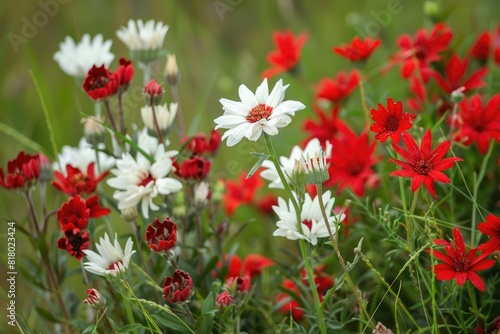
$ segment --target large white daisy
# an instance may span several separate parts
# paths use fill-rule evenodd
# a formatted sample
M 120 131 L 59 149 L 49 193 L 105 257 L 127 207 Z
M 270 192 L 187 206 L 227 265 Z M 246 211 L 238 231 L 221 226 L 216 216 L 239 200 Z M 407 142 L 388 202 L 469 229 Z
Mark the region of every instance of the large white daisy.
M 100 66 L 104 64 L 107 68 L 114 58 L 114 54 L 110 52 L 112 41 L 108 40 L 104 41 L 101 34 L 96 35 L 92 41 L 89 34 L 85 34 L 77 45 L 72 38 L 68 36 L 65 38 L 64 42 L 60 43 L 60 49 L 54 54 L 53 58 L 59 65 L 64 72 L 76 78 L 84 78 L 89 70 L 93 65 Z
M 302 149 L 298 146 L 294 146 L 292 149 L 289 157 L 281 156 L 279 160 L 281 168 L 288 182 L 290 182 L 290 177 L 294 168 L 295 162 L 296 160 L 300 161 L 304 155 L 311 157 L 317 152 L 323 149 L 318 138 L 312 138 L 306 145 L 304 149 Z M 269 188 L 276 188 L 283 189 L 284 186 L 273 163 L 267 159 L 262 165 L 264 169 L 260 174 L 263 179 L 270 181 Z M 331 156 L 332 146 L 328 140 L 324 151 L 326 154 L 326 160 L 329 161 Z
M 105 234 L 104 238 L 100 237 L 100 243 L 96 244 L 97 253 L 91 250 L 83 250 L 89 261 L 83 264 L 84 268 L 89 272 L 97 275 L 104 276 L 110 275 L 116 277 L 119 273 L 124 272 L 128 269 L 130 263 L 131 257 L 136 251 L 132 250 L 133 242 L 131 238 L 127 240 L 124 251 L 118 242 L 117 236 L 115 235 L 114 243 L 112 244 L 107 234 Z
M 147 135 L 145 131 L 141 131 L 137 145 L 147 153 L 154 157 L 154 162 L 151 162 L 145 157 L 141 153 L 137 153 L 135 158 L 128 152 L 123 154 L 121 159 L 116 160 L 116 169 L 112 169 L 111 173 L 116 176 L 107 181 L 108 185 L 118 190 L 112 195 L 118 201 L 118 209 L 122 210 L 134 207 L 141 202 L 142 213 L 145 218 L 149 218 L 149 209 L 158 211 L 159 207 L 152 200 L 159 195 L 167 195 L 182 189 L 182 182 L 167 176 L 172 170 L 172 158 L 178 154 L 176 150 L 165 151 L 164 145 L 159 144 L 157 139 Z
M 303 233 L 300 233 L 296 216 L 296 212 L 291 200 L 287 203 L 284 199 L 278 197 L 278 205 L 273 207 L 273 209 L 279 217 L 277 224 L 278 229 L 272 234 L 275 236 L 283 236 L 290 240 L 304 239 L 314 245 L 317 245 L 317 238 L 321 238 L 330 237 L 320 209 L 319 200 L 317 196 L 313 200 L 310 195 L 306 193 L 305 198 L 300 215 Z M 323 194 L 322 198 L 325 205 L 325 210 L 332 233 L 336 233 L 336 223 L 340 222 L 345 218 L 345 214 L 339 215 L 332 215 L 332 209 L 336 198 L 330 196 L 332 192 L 328 191 Z
M 266 78 L 253 94 L 245 85 L 240 85 L 239 90 L 239 95 L 241 102 L 234 101 L 226 99 L 220 99 L 224 112 L 223 116 L 218 117 L 214 120 L 217 125 L 215 129 L 222 128 L 227 130 L 222 137 L 222 141 L 227 138 L 226 145 L 233 146 L 239 142 L 245 137 L 252 141 L 257 141 L 263 131 L 268 134 L 273 136 L 278 134 L 278 129 L 286 126 L 292 121 L 290 116 L 294 116 L 296 111 L 304 109 L 305 105 L 300 102 L 289 100 L 284 102 L 285 92 L 289 85 L 283 86 L 282 80 L 278 81 L 270 94 Z
M 131 51 L 146 50 L 156 50 L 161 49 L 168 29 L 168 25 L 164 25 L 161 21 L 157 22 L 150 20 L 145 23 L 141 20 L 134 21 L 129 19 L 127 27 L 121 27 L 116 33 L 118 37 Z

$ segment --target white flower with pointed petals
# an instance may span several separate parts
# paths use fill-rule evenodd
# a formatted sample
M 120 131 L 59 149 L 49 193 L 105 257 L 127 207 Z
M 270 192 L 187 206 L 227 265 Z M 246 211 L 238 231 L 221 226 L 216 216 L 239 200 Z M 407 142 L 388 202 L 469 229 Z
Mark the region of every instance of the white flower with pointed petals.
M 302 156 L 313 156 L 314 154 L 322 149 L 319 139 L 313 138 L 307 143 L 305 148 L 303 150 L 298 146 L 294 146 L 291 151 L 290 157 L 281 156 L 279 159 L 282 170 L 288 182 L 290 182 L 290 177 L 292 174 L 296 160 L 301 160 Z M 263 179 L 270 181 L 269 188 L 276 188 L 283 189 L 284 187 L 282 182 L 274 165 L 271 161 L 267 160 L 261 166 L 265 169 L 260 174 Z M 328 140 L 325 146 L 326 160 L 329 161 L 331 157 L 332 146 Z
M 276 224 L 278 228 L 273 234 L 275 236 L 283 236 L 290 240 L 304 239 L 313 245 L 317 245 L 317 238 L 322 238 L 329 237 L 328 230 L 324 221 L 317 195 L 314 199 L 306 192 L 304 201 L 300 215 L 303 233 L 300 233 L 297 220 L 296 212 L 291 200 L 287 203 L 284 199 L 278 197 L 278 205 L 273 207 L 274 212 L 279 216 L 279 220 Z M 333 234 L 336 234 L 336 224 L 344 220 L 345 215 L 332 215 L 332 209 L 336 198 L 330 196 L 332 192 L 328 191 L 323 194 L 322 198 L 324 203 L 329 225 Z
M 149 218 L 149 209 L 154 210 L 160 209 L 152 200 L 159 195 L 167 195 L 182 189 L 182 182 L 168 176 L 173 167 L 172 158 L 178 154 L 176 150 L 165 151 L 164 145 L 159 144 L 157 139 L 147 135 L 145 129 L 139 135 L 138 146 L 147 153 L 154 157 L 154 162 L 150 161 L 139 152 L 135 158 L 128 152 L 123 154 L 121 159 L 116 160 L 116 169 L 112 169 L 111 172 L 115 177 L 108 179 L 107 184 L 116 189 L 113 196 L 118 202 L 118 209 L 122 210 L 131 208 L 141 203 L 142 214 L 145 218 Z
M 161 21 L 157 22 L 150 20 L 145 23 L 141 20 L 134 21 L 129 19 L 127 27 L 122 27 L 116 32 L 117 36 L 131 51 L 142 50 L 154 50 L 161 49 L 167 32 L 169 28 L 168 25 L 164 25 Z
M 177 111 L 178 103 L 170 103 L 170 108 L 167 107 L 167 104 L 154 106 L 154 110 L 160 130 L 164 131 L 168 129 L 172 124 L 175 118 Z M 156 131 L 154 123 L 153 111 L 151 106 L 146 106 L 141 108 L 141 116 L 144 124 L 148 129 L 152 131 Z
M 110 169 L 115 166 L 115 158 L 108 155 L 100 151 L 98 152 L 99 160 L 99 165 L 96 161 L 96 152 L 92 146 L 87 142 L 85 138 L 82 138 L 78 147 L 64 146 L 61 153 L 58 156 L 58 162 L 54 162 L 52 166 L 55 171 L 59 171 L 65 175 L 67 174 L 66 165 L 70 165 L 75 168 L 79 168 L 82 172 L 86 173 L 88 165 L 94 161 L 94 166 L 95 174 L 98 175 Z M 104 144 L 99 144 L 98 148 L 104 149 L 105 148 Z
M 257 141 L 263 132 L 273 136 L 279 133 L 278 129 L 286 126 L 292 121 L 290 116 L 294 116 L 296 111 L 304 109 L 305 105 L 300 102 L 289 100 L 284 102 L 285 92 L 289 85 L 283 86 L 282 80 L 278 81 L 270 94 L 266 78 L 262 83 L 257 89 L 255 94 L 250 91 L 245 85 L 240 85 L 239 90 L 239 95 L 241 102 L 234 101 L 226 99 L 220 99 L 224 111 L 224 115 L 215 119 L 216 129 L 221 128 L 228 129 L 222 137 L 222 141 L 227 138 L 226 145 L 233 146 L 240 142 L 244 137 L 252 141 Z
M 89 70 L 93 65 L 100 66 L 104 64 L 107 68 L 114 58 L 114 54 L 110 52 L 112 41 L 108 40 L 104 41 L 101 34 L 96 35 L 92 41 L 89 34 L 85 34 L 77 45 L 72 38 L 68 36 L 65 38 L 64 42 L 60 43 L 60 49 L 53 56 L 55 61 L 57 61 L 62 70 L 69 75 L 78 78 L 84 78 Z
M 113 245 L 106 233 L 103 238 L 100 238 L 100 243 L 96 244 L 97 253 L 91 250 L 83 250 L 89 261 L 83 264 L 85 270 L 91 273 L 102 276 L 116 276 L 121 273 L 126 271 L 128 268 L 130 263 L 131 257 L 136 251 L 132 250 L 133 242 L 131 238 L 127 240 L 124 251 L 118 242 L 116 233 Z

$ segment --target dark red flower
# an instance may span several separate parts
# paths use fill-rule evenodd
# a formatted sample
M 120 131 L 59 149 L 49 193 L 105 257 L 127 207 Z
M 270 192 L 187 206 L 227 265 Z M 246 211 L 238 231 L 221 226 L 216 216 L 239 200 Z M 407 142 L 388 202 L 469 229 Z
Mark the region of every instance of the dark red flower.
M 247 275 L 243 275 L 245 276 L 231 277 L 227 278 L 225 283 L 229 291 L 236 293 L 238 292 L 243 293 L 250 291 L 251 287 L 251 277 Z
M 271 52 L 267 55 L 267 59 L 271 66 L 271 68 L 265 70 L 262 74 L 262 78 L 270 78 L 275 75 L 282 72 L 291 71 L 296 68 L 300 60 L 301 50 L 308 38 L 308 34 L 302 34 L 296 37 L 295 37 L 291 31 L 287 31 L 281 32 L 277 31 L 273 33 L 273 37 L 277 50 Z
M 100 206 L 99 199 L 97 195 L 93 195 L 95 196 L 90 197 L 85 200 L 86 207 L 90 210 L 89 213 L 89 217 L 91 218 L 95 218 L 103 216 L 108 214 L 112 211 L 110 209 L 106 208 Z
M 468 280 L 477 288 L 482 292 L 486 292 L 486 287 L 483 281 L 476 271 L 484 270 L 488 269 L 494 265 L 496 261 L 485 258 L 490 254 L 485 252 L 480 255 L 477 255 L 479 248 L 472 248 L 467 252 L 463 238 L 459 229 L 454 227 L 453 234 L 454 241 L 453 244 L 443 239 L 435 239 L 434 243 L 439 246 L 444 246 L 445 253 L 435 250 L 430 251 L 433 256 L 438 259 L 445 262 L 434 266 L 434 272 L 438 280 L 450 280 L 455 279 L 458 286 L 462 286 Z
M 228 215 L 233 215 L 236 208 L 243 204 L 248 204 L 252 203 L 255 193 L 263 184 L 262 180 L 259 176 L 258 172 L 253 175 L 249 178 L 247 178 L 247 174 L 244 172 L 240 174 L 239 181 L 229 180 L 226 184 L 226 191 L 223 197 L 223 203 L 225 204 L 225 208 Z
M 95 176 L 94 161 L 88 165 L 86 174 L 82 172 L 79 168 L 75 168 L 70 165 L 66 165 L 66 176 L 62 173 L 58 171 L 54 172 L 56 180 L 51 183 L 57 189 L 71 196 L 78 195 L 89 194 L 95 192 L 98 184 L 110 171 L 106 171 L 97 177 Z
M 370 56 L 375 49 L 379 47 L 380 43 L 380 39 L 373 39 L 367 36 L 364 41 L 358 37 L 354 37 L 350 44 L 343 44 L 342 46 L 333 48 L 333 51 L 345 58 L 353 62 L 365 60 Z
M 106 208 L 100 207 L 98 200 L 98 196 L 93 196 L 84 201 L 80 196 L 76 195 L 69 199 L 68 202 L 64 203 L 57 212 L 57 215 L 62 231 L 78 229 L 78 230 L 85 229 L 87 226 L 89 218 L 96 218 L 110 213 L 110 210 Z
M 243 260 L 243 274 L 251 277 L 252 278 L 261 274 L 263 270 L 267 267 L 274 265 L 274 261 L 261 255 L 255 254 L 250 254 Z
M 375 123 L 371 125 L 370 130 L 377 133 L 374 138 L 383 142 L 390 136 L 393 142 L 398 143 L 402 132 L 406 131 L 412 127 L 412 121 L 417 117 L 413 114 L 407 113 L 403 113 L 402 103 L 400 100 L 396 103 L 390 98 L 387 99 L 387 109 L 382 104 L 378 103 L 378 109 L 371 109 L 371 115 Z
M 491 40 L 491 36 L 490 32 L 486 31 L 479 35 L 476 41 L 469 51 L 470 55 L 483 63 L 485 63 L 487 60 L 491 51 L 491 47 L 492 45 Z
M 403 169 L 391 172 L 391 176 L 412 177 L 411 189 L 414 193 L 423 183 L 431 195 L 436 199 L 436 194 L 434 186 L 434 181 L 445 183 L 450 183 L 450 179 L 441 171 L 451 168 L 456 161 L 462 161 L 462 159 L 457 157 L 443 158 L 447 153 L 450 147 L 450 141 L 446 141 L 440 144 L 436 149 L 432 151 L 432 135 L 430 130 L 426 130 L 421 142 L 421 147 L 419 148 L 415 140 L 408 132 L 404 132 L 402 135 L 407 151 L 400 146 L 394 143 L 391 144 L 395 150 L 405 161 L 390 158 L 389 162 L 394 162 Z
M 221 141 L 221 136 L 218 130 L 212 130 L 207 143 L 206 137 L 202 134 L 198 134 L 192 137 L 188 143 L 186 148 L 190 151 L 195 155 L 200 155 L 206 153 L 213 153 L 217 150 L 220 145 Z
M 132 61 L 127 60 L 124 58 L 120 58 L 119 61 L 119 65 L 115 73 L 119 77 L 120 81 L 119 86 L 120 84 L 120 89 L 124 91 L 128 89 L 131 80 L 132 80 L 134 73 L 134 68 L 131 62 Z
M 468 146 L 475 142 L 481 154 L 486 154 L 491 140 L 500 141 L 500 94 L 495 94 L 490 99 L 483 108 L 481 96 L 475 95 L 469 99 L 465 99 L 458 104 L 459 111 L 452 121 L 457 131 L 454 135 L 454 140 L 461 142 Z
M 177 228 L 176 224 L 171 221 L 170 217 L 166 217 L 164 221 L 160 222 L 156 217 L 153 223 L 147 226 L 145 236 L 146 242 L 151 249 L 156 252 L 167 252 L 175 246 L 177 239 Z
M 70 229 L 62 231 L 66 236 L 59 239 L 58 238 L 57 245 L 59 249 L 67 250 L 70 255 L 75 257 L 79 262 L 84 255 L 83 250 L 88 249 L 89 243 L 89 233 L 86 231 L 78 229 Z
M 331 79 L 327 78 L 321 80 L 318 86 L 317 90 L 316 99 L 324 99 L 330 101 L 332 104 L 337 105 L 343 102 L 353 91 L 358 86 L 359 82 L 359 76 L 358 72 L 354 70 L 348 74 L 344 72 L 340 71 L 335 79 Z
M 211 165 L 211 161 L 205 160 L 204 158 L 197 156 L 196 156 L 184 161 L 180 164 L 174 163 L 175 170 L 175 174 L 181 178 L 188 180 L 189 179 L 195 179 L 200 180 L 205 178 L 209 172 Z
M 163 286 L 163 297 L 169 302 L 175 304 L 180 304 L 188 302 L 190 298 L 194 292 L 194 288 L 192 279 L 188 272 L 178 269 L 176 269 L 172 277 L 166 277 Z
M 155 98 L 163 95 L 163 89 L 160 84 L 159 85 L 155 79 L 151 79 L 145 86 L 144 89 L 144 93 L 150 97 L 153 98 Z
M 41 168 L 40 156 L 38 154 L 34 155 L 27 154 L 21 151 L 15 159 L 7 161 L 7 176 L 4 175 L 4 170 L 0 167 L 0 185 L 7 189 L 17 189 L 33 186 L 40 176 Z
M 463 77 L 466 75 L 468 64 L 469 63 L 467 59 L 461 60 L 459 56 L 454 53 L 446 64 L 444 78 L 439 72 L 433 72 L 432 74 L 440 87 L 449 94 L 459 88 L 464 87 L 463 93 L 475 88 L 483 87 L 485 84 L 483 79 L 489 70 L 485 67 L 481 68 L 472 73 L 468 78 Z
M 103 65 L 99 67 L 93 65 L 91 69 L 89 70 L 85 79 L 83 83 L 83 88 L 90 98 L 91 98 L 95 101 L 99 101 L 104 100 L 117 93 L 120 83 L 120 79 L 119 75 L 113 74 Z
M 229 305 L 234 304 L 234 299 L 230 292 L 226 291 L 223 291 L 217 296 L 215 302 L 217 307 L 221 309 L 222 309 L 229 306 Z
M 489 236 L 491 238 L 484 244 L 483 244 L 481 248 L 484 253 L 490 253 L 496 250 L 500 250 L 500 217 L 496 217 L 495 215 L 491 214 L 486 217 L 486 221 L 478 224 L 478 229 L 485 235 Z
M 330 175 L 330 179 L 324 183 L 326 187 L 337 185 L 339 194 L 349 186 L 355 194 L 359 196 L 363 196 L 366 187 L 373 188 L 377 186 L 379 178 L 371 168 L 379 159 L 374 156 L 376 141 L 370 143 L 366 132 L 358 136 L 350 129 L 342 133 L 343 137 L 335 138 L 332 143 L 333 147 L 331 157 L 331 162 L 328 171 Z
M 452 38 L 452 32 L 444 23 L 437 23 L 428 35 L 426 29 L 420 29 L 416 34 L 414 40 L 408 35 L 403 35 L 398 38 L 397 43 L 401 50 L 396 54 L 391 63 L 402 62 L 401 75 L 405 78 L 409 78 L 417 67 L 418 67 L 426 83 L 431 71 L 429 64 L 438 60 L 442 57 L 438 54 L 447 48 Z

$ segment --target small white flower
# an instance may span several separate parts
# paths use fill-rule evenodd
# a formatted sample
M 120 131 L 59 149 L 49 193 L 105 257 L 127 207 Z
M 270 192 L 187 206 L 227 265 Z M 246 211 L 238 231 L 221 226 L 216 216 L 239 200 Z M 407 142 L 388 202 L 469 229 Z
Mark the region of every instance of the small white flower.
M 130 208 L 135 206 L 141 202 L 142 213 L 145 218 L 149 218 L 149 209 L 157 211 L 160 207 L 153 203 L 153 199 L 159 195 L 167 195 L 182 189 L 182 183 L 176 179 L 166 176 L 173 170 L 172 159 L 179 153 L 176 151 L 165 151 L 164 146 L 158 143 L 157 139 L 147 135 L 145 130 L 139 134 L 138 146 L 147 153 L 154 157 L 154 162 L 152 163 L 140 153 L 137 154 L 135 159 L 129 152 L 123 154 L 121 159 L 116 160 L 116 169 L 112 169 L 111 172 L 115 177 L 108 179 L 107 184 L 116 189 L 113 196 L 118 201 L 118 209 L 122 210 Z
M 158 124 L 160 130 L 164 131 L 168 129 L 172 124 L 175 118 L 177 111 L 178 103 L 170 103 L 170 108 L 167 108 L 167 104 L 154 106 L 154 110 Z M 152 108 L 151 106 L 146 106 L 141 108 L 141 116 L 144 124 L 148 129 L 152 131 L 156 131 L 153 115 Z
M 115 159 L 100 151 L 98 152 L 99 160 L 99 165 L 96 161 L 96 152 L 92 146 L 87 142 L 85 138 L 82 138 L 78 147 L 64 146 L 61 153 L 58 156 L 59 163 L 55 162 L 52 165 L 53 169 L 59 171 L 65 175 L 66 175 L 66 165 L 70 165 L 75 168 L 78 168 L 85 173 L 89 164 L 94 162 L 95 175 L 98 175 L 110 169 L 115 166 Z M 105 148 L 104 144 L 99 144 L 98 148 Z
M 131 51 L 140 50 L 154 50 L 161 49 L 168 29 L 168 25 L 164 25 L 161 21 L 157 22 L 150 20 L 145 23 L 141 20 L 134 21 L 129 19 L 127 27 L 121 27 L 116 33 L 118 37 Z
M 89 70 L 93 65 L 100 66 L 104 64 L 107 68 L 114 58 L 114 54 L 110 52 L 112 41 L 110 40 L 103 41 L 103 36 L 100 34 L 96 35 L 92 41 L 89 34 L 85 34 L 77 45 L 72 38 L 68 36 L 65 38 L 64 42 L 60 43 L 60 49 L 53 56 L 54 60 L 57 61 L 62 70 L 69 75 L 78 78 L 84 78 Z
M 91 250 L 83 250 L 89 261 L 83 264 L 85 269 L 89 272 L 97 275 L 104 276 L 110 275 L 115 277 L 120 273 L 125 272 L 128 268 L 130 263 L 131 257 L 136 251 L 132 250 L 133 242 L 131 238 L 127 240 L 124 251 L 118 242 L 117 235 L 115 234 L 114 244 L 112 244 L 107 234 L 105 234 L 104 238 L 100 237 L 100 243 L 96 245 L 97 253 Z
M 322 238 L 329 237 L 328 230 L 324 221 L 317 195 L 313 200 L 310 195 L 306 193 L 300 216 L 301 220 L 303 234 L 300 233 L 297 221 L 296 212 L 291 200 L 287 203 L 284 199 L 278 197 L 278 206 L 273 206 L 273 209 L 279 217 L 277 224 L 278 229 L 272 234 L 275 236 L 283 236 L 290 240 L 304 239 L 314 245 L 317 245 L 317 238 Z M 328 191 L 323 194 L 322 198 L 325 206 L 325 210 L 332 233 L 335 234 L 336 230 L 336 223 L 340 222 L 345 218 L 345 214 L 339 215 L 332 215 L 332 209 L 336 198 L 330 196 L 332 192 Z
M 282 170 L 288 182 L 289 182 L 297 160 L 301 160 L 303 156 L 313 156 L 314 154 L 323 149 L 318 138 L 312 138 L 303 150 L 298 146 L 294 146 L 289 157 L 281 156 L 279 159 Z M 260 173 L 261 177 L 269 181 L 269 188 L 278 188 L 283 189 L 284 187 L 274 165 L 270 160 L 266 160 L 262 165 L 265 169 Z M 325 152 L 326 154 L 325 158 L 329 160 L 331 156 L 332 146 L 327 140 Z
M 245 137 L 252 141 L 257 141 L 261 135 L 263 131 L 272 136 L 278 134 L 278 129 L 286 126 L 292 121 L 290 116 L 294 116 L 296 111 L 304 109 L 305 105 L 300 102 L 289 100 L 284 102 L 285 92 L 289 85 L 283 86 L 282 79 L 277 82 L 270 94 L 266 78 L 253 94 L 245 85 L 240 85 L 239 90 L 239 95 L 241 102 L 234 101 L 226 99 L 220 99 L 224 112 L 223 116 L 218 117 L 214 120 L 217 125 L 215 129 L 222 128 L 227 130 L 222 137 L 222 140 L 227 139 L 226 145 L 233 146 L 240 142 Z

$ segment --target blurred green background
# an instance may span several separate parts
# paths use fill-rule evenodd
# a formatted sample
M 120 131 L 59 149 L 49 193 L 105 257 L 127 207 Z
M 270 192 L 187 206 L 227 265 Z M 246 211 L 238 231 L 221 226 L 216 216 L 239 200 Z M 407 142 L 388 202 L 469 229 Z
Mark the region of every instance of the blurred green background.
M 110 69 L 115 69 L 120 56 L 128 57 L 128 51 L 116 36 L 116 31 L 130 19 L 159 20 L 170 26 L 163 47 L 176 55 L 181 74 L 180 94 L 187 121 L 199 117 L 199 121 L 191 125 L 191 131 L 209 132 L 214 126 L 213 119 L 223 112 L 218 101 L 221 97 L 237 99 L 237 86 L 244 83 L 253 91 L 261 81 L 260 74 L 267 67 L 266 54 L 273 49 L 272 31 L 290 29 L 296 34 L 307 31 L 309 39 L 304 48 L 301 69 L 306 83 L 315 84 L 323 77 L 333 77 L 341 70 L 350 71 L 354 66 L 331 52 L 331 48 L 344 42 L 361 33 L 367 33 L 382 40 L 382 45 L 368 62 L 368 69 L 382 66 L 397 49 L 395 42 L 401 33 L 412 34 L 429 23 L 423 12 L 424 2 L 415 0 L 326 1 L 294 1 L 290 0 L 268 1 L 235 0 L 197 1 L 153 1 L 43 0 L 39 1 L 0 1 L 2 40 L 0 44 L 0 61 L 3 66 L 0 72 L 0 122 L 20 132 L 43 147 L 52 161 L 54 157 L 40 100 L 29 72 L 31 70 L 39 83 L 48 110 L 59 151 L 63 145 L 76 146 L 83 134 L 81 123 L 82 113 L 93 114 L 93 104 L 71 77 L 62 72 L 52 57 L 67 34 L 78 41 L 85 32 L 93 36 L 102 32 L 105 39 L 113 39 L 111 51 L 116 55 Z M 435 1 L 447 17 L 446 21 L 454 31 L 454 42 L 463 41 L 470 45 L 479 31 L 491 28 L 500 21 L 500 0 L 467 0 L 463 1 Z M 241 170 L 250 168 L 253 161 L 247 152 L 263 150 L 262 144 L 245 141 L 233 149 L 222 146 L 213 170 L 214 175 L 235 178 Z M 0 217 L 5 220 L 26 221 L 25 201 L 21 195 L 0 189 Z M 293 123 L 285 129 L 276 144 L 279 154 L 288 155 L 291 146 L 306 138 L 306 134 L 300 131 L 301 120 L 313 114 L 309 107 L 298 114 Z M 372 98 L 403 95 L 407 92 L 396 70 L 381 78 L 375 75 L 368 79 L 377 89 Z M 41 3 L 56 2 L 58 9 L 16 50 L 9 39 L 12 33 L 22 36 L 27 22 L 33 22 L 34 17 L 45 11 Z M 11 136 L 0 131 L 0 165 L 5 169 L 6 163 L 22 150 L 35 153 Z M 287 99 L 300 100 L 310 107 L 314 93 L 286 72 L 281 77 L 291 86 L 287 93 Z M 127 122 L 140 123 L 140 105 L 126 110 Z M 346 108 L 359 109 L 359 91 Z M 162 58 L 155 66 L 157 77 L 163 72 L 164 61 Z M 140 90 L 141 72 L 136 68 L 135 87 Z M 0 229 L 0 239 L 3 248 L 7 227 Z M 172 101 L 168 91 L 164 100 Z M 396 8 L 398 13 L 389 13 L 390 8 Z M 175 144 L 180 141 L 174 137 L 170 140 Z M 4 287 L 5 281 L 2 277 L 0 284 Z M 51 188 L 48 195 L 56 193 Z M 460 49 L 462 56 L 466 50 Z

